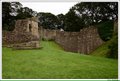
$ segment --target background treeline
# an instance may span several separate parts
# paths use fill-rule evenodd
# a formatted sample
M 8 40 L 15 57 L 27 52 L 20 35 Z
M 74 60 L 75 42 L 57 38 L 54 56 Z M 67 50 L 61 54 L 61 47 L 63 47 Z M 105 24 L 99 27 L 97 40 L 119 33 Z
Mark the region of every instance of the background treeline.
M 111 55 L 117 55 L 117 45 L 118 47 L 117 41 L 118 39 L 117 34 L 112 34 L 114 33 L 113 31 L 114 21 L 117 21 L 118 19 L 118 2 L 84 2 L 78 3 L 69 9 L 69 11 L 64 15 L 65 14 L 61 14 L 55 15 L 51 13 L 37 12 L 27 7 L 23 7 L 21 3 L 17 2 L 3 2 L 2 5 L 2 29 L 5 30 L 10 31 L 14 30 L 15 21 L 18 19 L 23 19 L 31 17 L 38 17 L 39 21 L 39 27 L 41 26 L 46 29 L 64 29 L 64 31 L 73 32 L 79 32 L 80 30 L 81 29 L 93 25 L 97 27 L 98 27 L 98 31 L 101 38 L 105 41 L 111 40 L 113 38 L 115 39 L 108 48 L 112 50 L 111 53 L 110 51 Z M 117 59 L 117 56 L 113 56 L 111 57 L 116 57 Z
M 22 7 L 22 4 L 18 2 L 3 2 L 2 5 L 2 29 L 5 30 L 12 31 L 14 29 L 15 21 L 18 19 L 23 19 L 28 18 L 34 16 L 38 15 L 37 14 L 37 12 L 36 12 L 31 9 L 27 7 Z

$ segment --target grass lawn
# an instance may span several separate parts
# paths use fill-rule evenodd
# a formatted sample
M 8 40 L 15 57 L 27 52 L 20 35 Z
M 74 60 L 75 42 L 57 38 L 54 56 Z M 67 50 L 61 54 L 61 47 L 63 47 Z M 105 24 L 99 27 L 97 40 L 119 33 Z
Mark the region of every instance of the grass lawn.
M 109 52 L 108 46 L 109 46 L 111 41 L 108 41 L 106 42 L 95 50 L 90 54 L 94 56 L 104 57 L 108 57 L 108 50 Z
M 7 78 L 20 79 L 18 78 L 29 79 L 33 78 L 32 79 L 38 78 L 36 79 L 43 78 L 82 78 L 118 78 L 118 60 L 114 59 L 110 59 L 102 57 L 98 57 L 87 55 L 78 54 L 76 53 L 66 52 L 56 44 L 54 42 L 50 41 L 42 41 L 41 44 L 43 48 L 38 50 L 13 50 L 10 48 L 3 47 L 2 52 L 2 76 L 4 79 Z
M 90 54 L 94 56 L 104 57 L 108 57 L 109 55 L 109 53 L 107 53 L 111 50 L 107 47 L 112 44 L 110 43 L 115 40 L 117 39 L 115 39 L 116 37 L 115 35 L 112 39 L 106 42 L 102 45 L 100 46 Z

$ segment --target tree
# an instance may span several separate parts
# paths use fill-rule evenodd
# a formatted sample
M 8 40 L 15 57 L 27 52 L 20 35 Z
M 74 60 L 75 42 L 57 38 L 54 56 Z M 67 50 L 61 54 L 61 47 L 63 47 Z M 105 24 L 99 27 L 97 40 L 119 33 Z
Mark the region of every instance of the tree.
M 59 21 L 59 24 L 58 28 L 61 29 L 59 28 L 65 29 L 65 15 L 61 14 L 58 14 L 57 17 Z
M 118 36 L 117 35 L 115 36 L 114 37 L 111 42 L 109 46 L 108 45 L 109 50 L 110 48 L 109 55 L 108 57 L 113 58 L 117 58 L 118 60 Z
M 72 11 L 72 8 L 65 16 L 65 30 L 68 31 L 80 31 L 80 29 L 82 29 L 84 25 L 82 18 L 80 18 L 76 15 L 74 11 Z
M 18 12 L 18 16 L 17 14 L 16 19 L 23 19 L 32 17 L 37 15 L 37 12 L 36 12 L 31 9 L 27 7 L 25 7 L 21 8 Z
M 69 11 L 66 15 L 66 19 L 67 20 L 66 23 L 69 23 L 69 24 L 66 24 L 67 30 L 69 30 L 69 31 L 79 31 L 82 28 L 78 26 L 83 26 L 82 29 L 83 27 L 87 27 L 91 25 L 95 25 L 95 24 L 101 23 L 101 22 L 108 21 L 108 20 L 117 20 L 118 19 L 118 3 L 117 2 L 82 2 L 75 5 Z M 69 24 L 74 25 L 74 26 L 71 26 L 74 27 L 74 28 L 71 29 L 70 25 Z M 78 24 L 78 23 L 82 25 L 76 25 L 77 27 L 74 27 L 75 26 L 75 24 Z M 70 17 L 70 14 L 72 17 Z M 78 16 L 76 17 L 76 16 Z M 71 21 L 71 22 L 70 22 Z M 73 22 L 74 22 L 74 23 Z
M 3 25 L 2 29 L 5 30 L 11 31 L 14 30 L 15 26 L 14 28 L 15 24 L 15 21 L 18 19 L 23 19 L 32 17 L 37 15 L 37 12 L 33 11 L 33 10 L 27 7 L 22 7 L 22 4 L 18 2 L 3 2 L 2 5 L 2 27 Z
M 12 31 L 14 28 L 15 21 L 15 17 L 18 13 L 17 12 L 22 6 L 23 5 L 18 2 L 3 2 L 2 5 L 2 29 L 5 30 Z
M 42 26 L 44 27 L 42 28 L 49 29 L 57 29 L 59 25 L 59 21 L 57 17 L 54 15 L 50 13 L 43 13 L 41 12 L 37 14 L 37 16 L 39 19 L 39 27 Z
M 113 30 L 114 22 L 109 20 L 110 21 L 106 21 L 101 23 L 97 25 L 98 31 L 99 34 L 102 40 L 107 41 L 111 39 L 113 35 Z

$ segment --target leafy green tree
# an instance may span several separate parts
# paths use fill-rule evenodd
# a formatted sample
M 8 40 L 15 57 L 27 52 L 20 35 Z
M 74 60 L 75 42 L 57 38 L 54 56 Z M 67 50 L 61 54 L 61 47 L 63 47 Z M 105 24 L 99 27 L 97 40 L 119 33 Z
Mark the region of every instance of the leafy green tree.
M 104 22 L 99 23 L 101 24 L 96 25 L 98 28 L 98 32 L 102 40 L 107 41 L 111 39 L 113 35 L 113 31 L 114 21 L 109 21 L 111 20 Z
M 32 17 L 37 15 L 37 12 L 36 12 L 31 9 L 27 7 L 25 7 L 21 8 L 18 12 L 17 17 L 16 15 L 16 19 L 23 19 Z
M 108 46 L 109 50 L 110 48 L 109 55 L 108 57 L 113 58 L 117 58 L 118 60 L 118 36 L 116 35 L 111 42 L 112 43 Z
M 73 6 L 66 15 L 66 23 L 67 23 L 70 23 L 68 24 L 67 24 L 66 25 L 66 30 L 73 31 L 79 31 L 81 28 L 82 27 L 79 27 L 79 25 L 76 25 L 77 27 L 74 27 L 75 26 L 75 24 L 79 24 L 78 23 L 82 25 L 83 26 L 82 29 L 84 27 L 88 27 L 88 26 L 97 24 L 105 21 L 112 20 L 117 20 L 118 18 L 118 3 L 116 2 L 82 2 L 80 3 L 79 3 Z M 69 25 L 70 24 L 72 25 L 74 25 L 72 29 L 71 28 L 71 26 Z M 72 17 L 69 16 L 71 15 Z
M 15 21 L 18 19 L 23 19 L 35 16 L 37 15 L 37 12 L 36 12 L 31 9 L 27 7 L 22 7 L 22 4 L 18 2 L 3 2 L 2 5 L 2 29 L 5 30 L 11 31 L 14 30 L 15 26 L 14 28 L 15 24 Z
M 59 21 L 58 29 L 63 28 L 61 29 L 65 29 L 65 15 L 61 14 L 58 14 L 57 17 Z
M 2 5 L 2 29 L 5 30 L 9 30 L 10 31 L 14 29 L 15 17 L 17 15 L 17 11 L 21 8 L 22 5 L 18 2 L 3 2 Z
M 59 25 L 59 21 L 57 17 L 54 15 L 50 13 L 43 13 L 41 12 L 37 14 L 37 16 L 39 19 L 39 27 L 42 26 L 44 27 L 42 28 L 49 29 L 57 29 Z
M 65 30 L 68 31 L 80 31 L 80 29 L 82 29 L 84 25 L 84 24 L 81 18 L 80 18 L 76 15 L 74 11 L 70 10 L 70 12 L 68 12 L 65 16 Z

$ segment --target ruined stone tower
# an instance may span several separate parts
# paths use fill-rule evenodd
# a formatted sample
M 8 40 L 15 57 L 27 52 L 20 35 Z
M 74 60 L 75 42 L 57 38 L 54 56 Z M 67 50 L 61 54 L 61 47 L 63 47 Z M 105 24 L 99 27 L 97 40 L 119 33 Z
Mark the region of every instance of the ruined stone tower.
M 33 18 L 24 19 L 16 21 L 14 32 L 19 33 L 26 33 L 26 32 L 31 34 L 31 35 L 35 36 L 39 38 L 38 27 L 38 22 L 36 17 L 31 17 Z
M 12 44 L 12 47 L 16 49 L 27 49 L 40 48 L 39 41 L 38 25 L 38 22 L 36 17 L 32 17 L 32 18 L 23 19 L 19 20 L 16 21 L 15 25 L 15 29 L 11 32 L 7 32 L 5 33 L 4 31 L 3 36 L 4 34 L 3 39 L 3 40 L 5 44 Z

